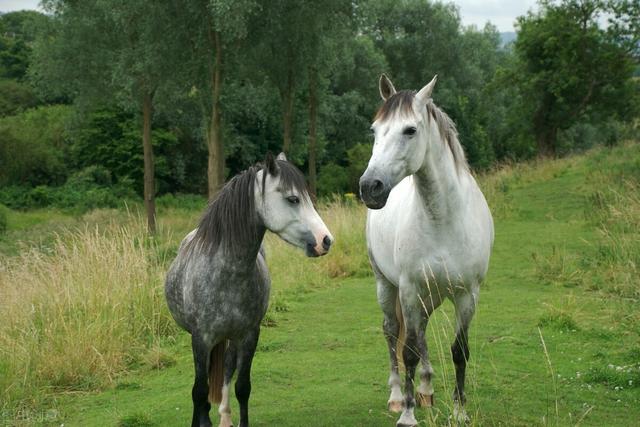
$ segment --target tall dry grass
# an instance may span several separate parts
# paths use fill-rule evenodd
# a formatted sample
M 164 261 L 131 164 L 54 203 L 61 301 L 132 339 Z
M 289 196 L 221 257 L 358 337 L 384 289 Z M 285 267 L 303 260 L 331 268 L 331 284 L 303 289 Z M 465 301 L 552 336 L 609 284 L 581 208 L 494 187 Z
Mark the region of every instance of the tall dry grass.
M 596 245 L 596 251 L 588 266 L 596 273 L 584 276 L 588 286 L 593 289 L 603 290 L 610 294 L 616 295 L 638 302 L 640 298 L 640 287 L 638 287 L 638 276 L 640 272 L 640 172 L 637 177 L 629 176 L 620 177 L 604 174 L 595 174 L 594 181 L 595 190 L 587 200 L 585 209 L 590 220 L 597 228 L 600 238 Z
M 127 225 L 111 225 L 99 231 L 95 227 L 58 234 L 48 249 L 33 249 L 22 252 L 19 256 L 0 258 L 0 379 L 0 406 L 36 404 L 43 391 L 90 389 L 112 383 L 122 371 L 141 361 L 160 339 L 174 332 L 174 323 L 165 307 L 162 285 L 163 267 L 155 252 L 155 243 L 146 237 L 144 226 L 134 218 Z

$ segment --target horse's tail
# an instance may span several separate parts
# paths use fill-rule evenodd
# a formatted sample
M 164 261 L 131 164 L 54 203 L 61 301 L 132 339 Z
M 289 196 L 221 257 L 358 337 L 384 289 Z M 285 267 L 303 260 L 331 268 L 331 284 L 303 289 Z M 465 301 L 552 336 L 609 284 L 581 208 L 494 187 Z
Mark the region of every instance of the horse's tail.
M 406 338 L 406 332 L 405 325 L 400 302 L 399 294 L 396 299 L 396 316 L 399 323 L 399 330 L 396 345 L 396 355 L 399 367 L 402 368 L 404 367 L 403 354 L 403 349 L 405 344 Z
M 209 381 L 209 394 L 208 398 L 210 403 L 217 404 L 221 402 L 222 398 L 222 390 L 224 382 L 224 357 L 227 344 L 227 340 L 224 340 L 215 345 L 210 354 Z

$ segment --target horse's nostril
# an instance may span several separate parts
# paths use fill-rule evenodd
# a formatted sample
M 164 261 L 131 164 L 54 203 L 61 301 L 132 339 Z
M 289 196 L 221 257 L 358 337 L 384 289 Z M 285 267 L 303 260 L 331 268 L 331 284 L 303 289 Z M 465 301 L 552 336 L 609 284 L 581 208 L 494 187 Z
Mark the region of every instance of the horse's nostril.
M 371 186 L 371 194 L 374 196 L 380 195 L 384 190 L 384 184 L 379 180 L 374 180 Z
M 327 250 L 329 249 L 332 243 L 332 242 L 331 238 L 327 235 L 323 238 L 323 243 L 322 241 L 323 247 L 326 251 Z

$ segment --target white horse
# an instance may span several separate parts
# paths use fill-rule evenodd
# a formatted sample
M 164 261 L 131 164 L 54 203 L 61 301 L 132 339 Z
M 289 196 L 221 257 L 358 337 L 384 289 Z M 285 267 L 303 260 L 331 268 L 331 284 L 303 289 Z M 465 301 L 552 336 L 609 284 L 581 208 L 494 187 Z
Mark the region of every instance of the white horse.
M 456 337 L 451 349 L 456 375 L 456 385 L 454 393 L 454 419 L 466 420 L 464 386 L 466 363 L 469 357 L 467 332 L 477 305 L 480 285 L 487 272 L 494 237 L 493 222 L 486 200 L 470 172 L 453 121 L 430 99 L 437 77 L 419 91 L 396 91 L 390 80 L 383 74 L 378 85 L 384 103 L 378 112 L 371 127 L 375 137 L 372 155 L 367 168 L 360 180 L 360 195 L 369 208 L 366 229 L 369 257 L 376 278 L 378 301 L 384 313 L 383 330 L 388 343 L 391 364 L 389 410 L 402 413 L 397 426 L 416 426 L 417 422 L 413 412 L 416 404 L 413 381 L 417 364 L 421 362 L 418 402 L 425 406 L 433 405 L 432 371 L 425 339 L 425 331 L 429 317 L 446 297 L 456 305 Z M 401 353 L 406 368 L 405 393 L 403 398 L 397 360 Z M 402 328 L 406 334 L 404 348 L 396 349 Z

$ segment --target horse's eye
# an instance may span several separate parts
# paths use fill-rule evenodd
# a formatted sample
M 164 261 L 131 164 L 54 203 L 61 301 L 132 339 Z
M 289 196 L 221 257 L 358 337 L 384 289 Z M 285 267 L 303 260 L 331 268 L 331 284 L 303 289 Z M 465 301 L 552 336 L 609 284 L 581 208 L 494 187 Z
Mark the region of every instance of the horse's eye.
M 408 127 L 403 130 L 403 135 L 408 136 L 413 136 L 416 132 L 417 131 L 416 127 Z
M 288 198 L 287 196 L 287 201 L 292 204 L 297 205 L 295 204 L 299 204 L 300 201 L 298 197 L 296 196 L 289 196 Z

